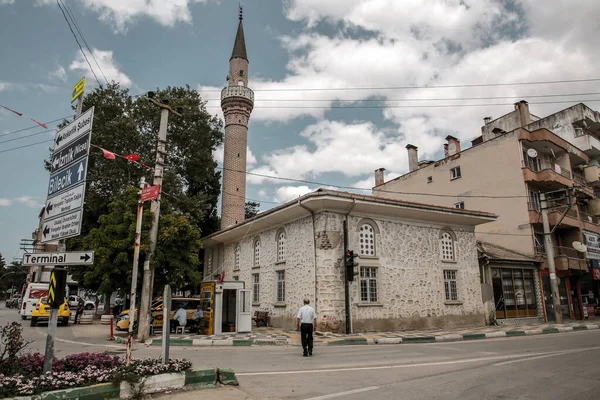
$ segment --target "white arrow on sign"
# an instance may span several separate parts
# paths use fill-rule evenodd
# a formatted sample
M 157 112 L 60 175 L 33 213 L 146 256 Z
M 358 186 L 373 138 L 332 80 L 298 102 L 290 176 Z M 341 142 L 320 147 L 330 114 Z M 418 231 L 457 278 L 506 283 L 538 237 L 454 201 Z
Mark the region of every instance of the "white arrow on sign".
M 27 253 L 23 255 L 23 266 L 39 266 L 62 265 L 92 265 L 94 261 L 94 251 L 86 251 L 84 252 L 64 252 L 42 253 Z
M 78 179 L 80 182 L 82 178 L 82 174 L 84 170 L 83 163 L 80 163 L 79 166 L 78 171 L 77 169 L 78 175 Z

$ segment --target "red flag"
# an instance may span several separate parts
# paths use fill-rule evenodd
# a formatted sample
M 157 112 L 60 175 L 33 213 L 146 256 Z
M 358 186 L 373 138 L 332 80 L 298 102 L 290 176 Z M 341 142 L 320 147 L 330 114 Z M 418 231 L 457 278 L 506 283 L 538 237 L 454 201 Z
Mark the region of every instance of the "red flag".
M 123 158 L 128 160 L 132 162 L 133 162 L 137 161 L 140 157 L 137 155 L 133 153 L 132 154 L 124 155 Z
M 5 106 L 1 105 L 0 106 L 1 107 L 16 114 L 20 116 L 24 115 L 23 114 L 9 108 Z
M 46 125 L 43 123 L 36 120 L 32 118 L 29 118 L 37 124 L 46 129 L 48 129 Z
M 151 169 L 152 168 L 140 162 L 138 162 L 136 163 L 147 169 Z
M 99 148 L 102 150 L 104 158 L 112 160 L 115 160 L 116 158 L 115 154 L 109 151 L 102 148 Z

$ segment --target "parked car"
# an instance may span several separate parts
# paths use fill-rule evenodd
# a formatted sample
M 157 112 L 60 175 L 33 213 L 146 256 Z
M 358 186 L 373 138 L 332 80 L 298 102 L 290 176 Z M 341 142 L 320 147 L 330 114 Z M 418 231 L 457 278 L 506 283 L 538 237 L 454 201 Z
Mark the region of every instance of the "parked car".
M 70 295 L 69 298 L 68 303 L 71 309 L 76 309 L 78 306 L 79 299 L 81 299 L 81 297 L 74 295 Z M 94 301 L 88 299 L 84 299 L 84 309 L 87 310 L 91 310 L 95 309 L 96 305 L 95 305 Z
M 130 310 L 126 309 L 119 314 L 116 319 L 116 330 L 129 330 L 129 323 L 130 315 L 129 317 Z M 151 308 L 152 312 L 162 310 L 162 298 L 159 298 L 152 301 Z M 135 316 L 137 316 L 138 307 L 135 311 Z
M 199 298 L 173 297 L 171 304 L 171 309 L 169 314 L 169 318 L 172 319 L 177 309 L 174 307 L 181 305 L 186 309 L 187 318 L 189 321 L 197 310 L 197 306 L 200 305 L 201 299 Z M 162 300 L 158 300 L 152 303 L 152 317 L 153 321 L 152 324 L 154 329 L 161 328 L 163 323 L 163 319 Z M 128 330 L 130 321 L 129 310 L 125 310 L 128 312 L 119 314 L 116 325 L 116 330 Z
M 49 317 L 50 312 L 50 308 L 47 297 L 41 297 L 38 301 L 35 307 L 32 311 L 31 316 L 31 326 L 35 327 L 39 321 L 47 321 Z M 69 322 L 70 313 L 70 309 L 66 297 L 63 304 L 59 307 L 58 312 L 58 320 L 61 326 L 67 326 Z
M 27 287 L 24 295 L 22 299 L 22 306 L 19 311 L 21 315 L 21 319 L 25 320 L 32 316 L 32 311 L 35 307 L 39 300 L 41 298 L 48 295 L 49 283 L 30 283 Z

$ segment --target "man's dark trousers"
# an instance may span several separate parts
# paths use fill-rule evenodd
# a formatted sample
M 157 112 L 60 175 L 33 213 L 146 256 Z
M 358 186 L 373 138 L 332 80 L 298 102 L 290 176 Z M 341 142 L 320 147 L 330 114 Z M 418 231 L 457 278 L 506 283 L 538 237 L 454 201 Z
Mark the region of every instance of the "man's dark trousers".
M 312 354 L 313 346 L 313 323 L 302 323 L 300 328 L 301 334 L 301 341 L 304 354 Z

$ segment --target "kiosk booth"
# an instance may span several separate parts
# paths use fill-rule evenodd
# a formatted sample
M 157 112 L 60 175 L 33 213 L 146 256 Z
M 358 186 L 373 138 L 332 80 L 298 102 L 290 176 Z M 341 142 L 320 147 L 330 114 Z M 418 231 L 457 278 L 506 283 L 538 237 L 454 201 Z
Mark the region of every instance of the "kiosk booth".
M 207 335 L 216 335 L 226 333 L 251 332 L 252 323 L 251 290 L 245 289 L 245 282 L 241 281 L 208 281 L 202 283 L 200 289 L 201 305 L 208 327 L 206 331 Z

